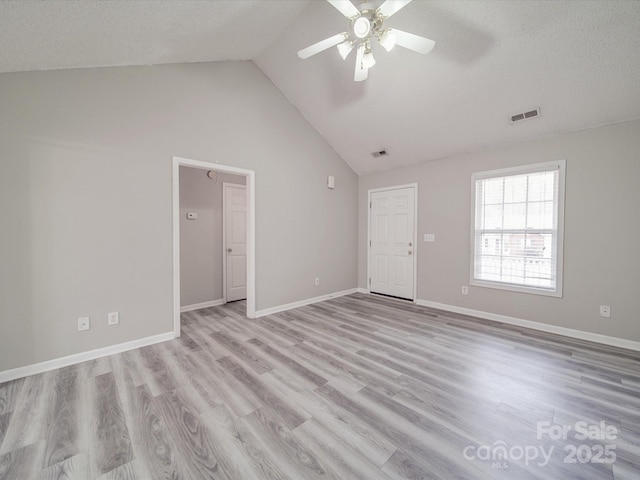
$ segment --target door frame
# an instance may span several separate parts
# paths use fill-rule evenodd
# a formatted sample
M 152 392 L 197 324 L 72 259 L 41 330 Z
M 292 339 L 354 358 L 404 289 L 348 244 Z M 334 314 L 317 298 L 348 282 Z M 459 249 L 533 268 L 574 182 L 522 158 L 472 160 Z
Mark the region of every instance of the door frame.
M 371 247 L 371 230 L 372 194 L 379 192 L 390 191 L 401 189 L 410 188 L 414 188 L 414 216 L 413 220 L 414 224 L 413 239 L 414 248 L 413 253 L 413 296 L 412 303 L 417 303 L 417 261 L 418 253 L 417 249 L 418 227 L 418 183 L 412 183 L 410 184 L 398 185 L 386 187 L 382 187 L 368 190 L 368 201 L 369 207 L 367 210 L 367 266 L 366 291 L 371 294 L 371 279 L 370 275 L 371 269 L 371 257 L 370 253 Z
M 221 164 L 173 156 L 172 161 L 172 201 L 173 219 L 172 223 L 173 237 L 173 306 L 174 334 L 176 338 L 180 336 L 180 234 L 179 167 L 184 166 L 204 170 L 209 170 L 243 176 L 246 178 L 247 205 L 247 219 L 247 310 L 246 314 L 248 318 L 256 318 L 255 302 L 256 298 L 255 247 L 255 171 Z
M 226 186 L 230 185 L 234 187 L 242 187 L 245 191 L 245 196 L 247 192 L 246 185 L 227 182 L 222 182 L 222 241 L 223 269 L 223 299 L 226 304 L 227 302 L 227 255 L 226 248 L 227 250 L 226 241 L 227 241 L 226 234 Z M 249 209 L 247 201 L 247 214 Z M 248 241 L 247 243 L 247 249 L 248 247 Z M 248 262 L 248 256 L 247 258 L 247 264 Z

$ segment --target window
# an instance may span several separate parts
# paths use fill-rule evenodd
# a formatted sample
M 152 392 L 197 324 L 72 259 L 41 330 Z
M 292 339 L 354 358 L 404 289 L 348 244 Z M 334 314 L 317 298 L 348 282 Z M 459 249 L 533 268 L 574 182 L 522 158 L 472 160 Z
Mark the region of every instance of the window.
M 472 233 L 471 248 L 472 252 L 471 285 L 562 297 L 562 262 L 565 160 L 560 161 L 473 174 L 472 181 L 473 215 L 471 229 Z

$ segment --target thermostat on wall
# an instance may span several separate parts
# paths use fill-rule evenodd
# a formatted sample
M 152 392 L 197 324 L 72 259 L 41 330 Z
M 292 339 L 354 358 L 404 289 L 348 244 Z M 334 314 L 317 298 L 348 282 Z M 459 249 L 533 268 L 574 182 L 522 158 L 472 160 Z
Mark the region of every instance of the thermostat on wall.
M 187 219 L 190 220 L 196 220 L 197 218 L 197 213 L 193 212 L 188 212 L 187 215 Z

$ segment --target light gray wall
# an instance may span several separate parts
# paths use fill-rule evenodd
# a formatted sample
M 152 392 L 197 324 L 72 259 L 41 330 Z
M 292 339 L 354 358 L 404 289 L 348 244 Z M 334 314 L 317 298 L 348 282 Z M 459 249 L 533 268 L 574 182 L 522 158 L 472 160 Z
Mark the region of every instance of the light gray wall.
M 209 179 L 206 170 L 184 167 L 180 167 L 180 280 L 181 306 L 185 306 L 223 299 L 223 246 L 222 227 L 223 183 L 246 184 L 245 177 L 221 173 L 217 173 L 217 180 Z M 197 220 L 187 220 L 187 212 L 197 213 Z
M 359 287 L 366 287 L 367 195 L 369 189 L 417 182 L 419 187 L 418 236 L 418 299 L 498 314 L 636 341 L 640 341 L 640 297 L 637 292 L 640 281 L 640 216 L 638 212 L 640 205 L 640 121 L 633 121 L 456 157 L 360 177 L 359 182 Z M 556 298 L 470 286 L 468 296 L 461 295 L 461 286 L 470 284 L 470 214 L 471 174 L 475 172 L 548 161 L 567 159 L 564 252 L 564 298 Z M 599 318 L 600 304 L 611 305 L 612 319 Z M 435 233 L 436 243 L 423 243 L 422 239 L 425 233 Z
M 357 275 L 357 177 L 252 62 L 222 62 L 218 63 L 53 71 L 0 75 L 0 342 L 0 371 L 94 349 L 172 331 L 172 155 L 230 165 L 256 170 L 256 301 L 258 310 L 355 287 Z M 90 315 L 93 327 L 87 332 L 77 332 L 77 317 Z M 111 311 L 120 311 L 121 325 L 107 327 L 106 314 Z M 326 188 L 326 175 L 335 175 L 337 187 L 332 192 Z M 313 285 L 316 274 L 323 279 L 319 288 Z

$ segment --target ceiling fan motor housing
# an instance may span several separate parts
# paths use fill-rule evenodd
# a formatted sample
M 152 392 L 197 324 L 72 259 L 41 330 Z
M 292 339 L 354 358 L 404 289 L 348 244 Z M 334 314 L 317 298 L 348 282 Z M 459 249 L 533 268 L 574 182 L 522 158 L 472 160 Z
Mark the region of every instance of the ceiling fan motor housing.
M 379 31 L 382 24 L 382 18 L 376 15 L 376 9 L 374 5 L 370 3 L 364 3 L 360 5 L 360 15 L 352 19 L 351 24 L 352 33 L 362 42 L 368 42 L 373 35 L 375 34 L 379 35 Z

